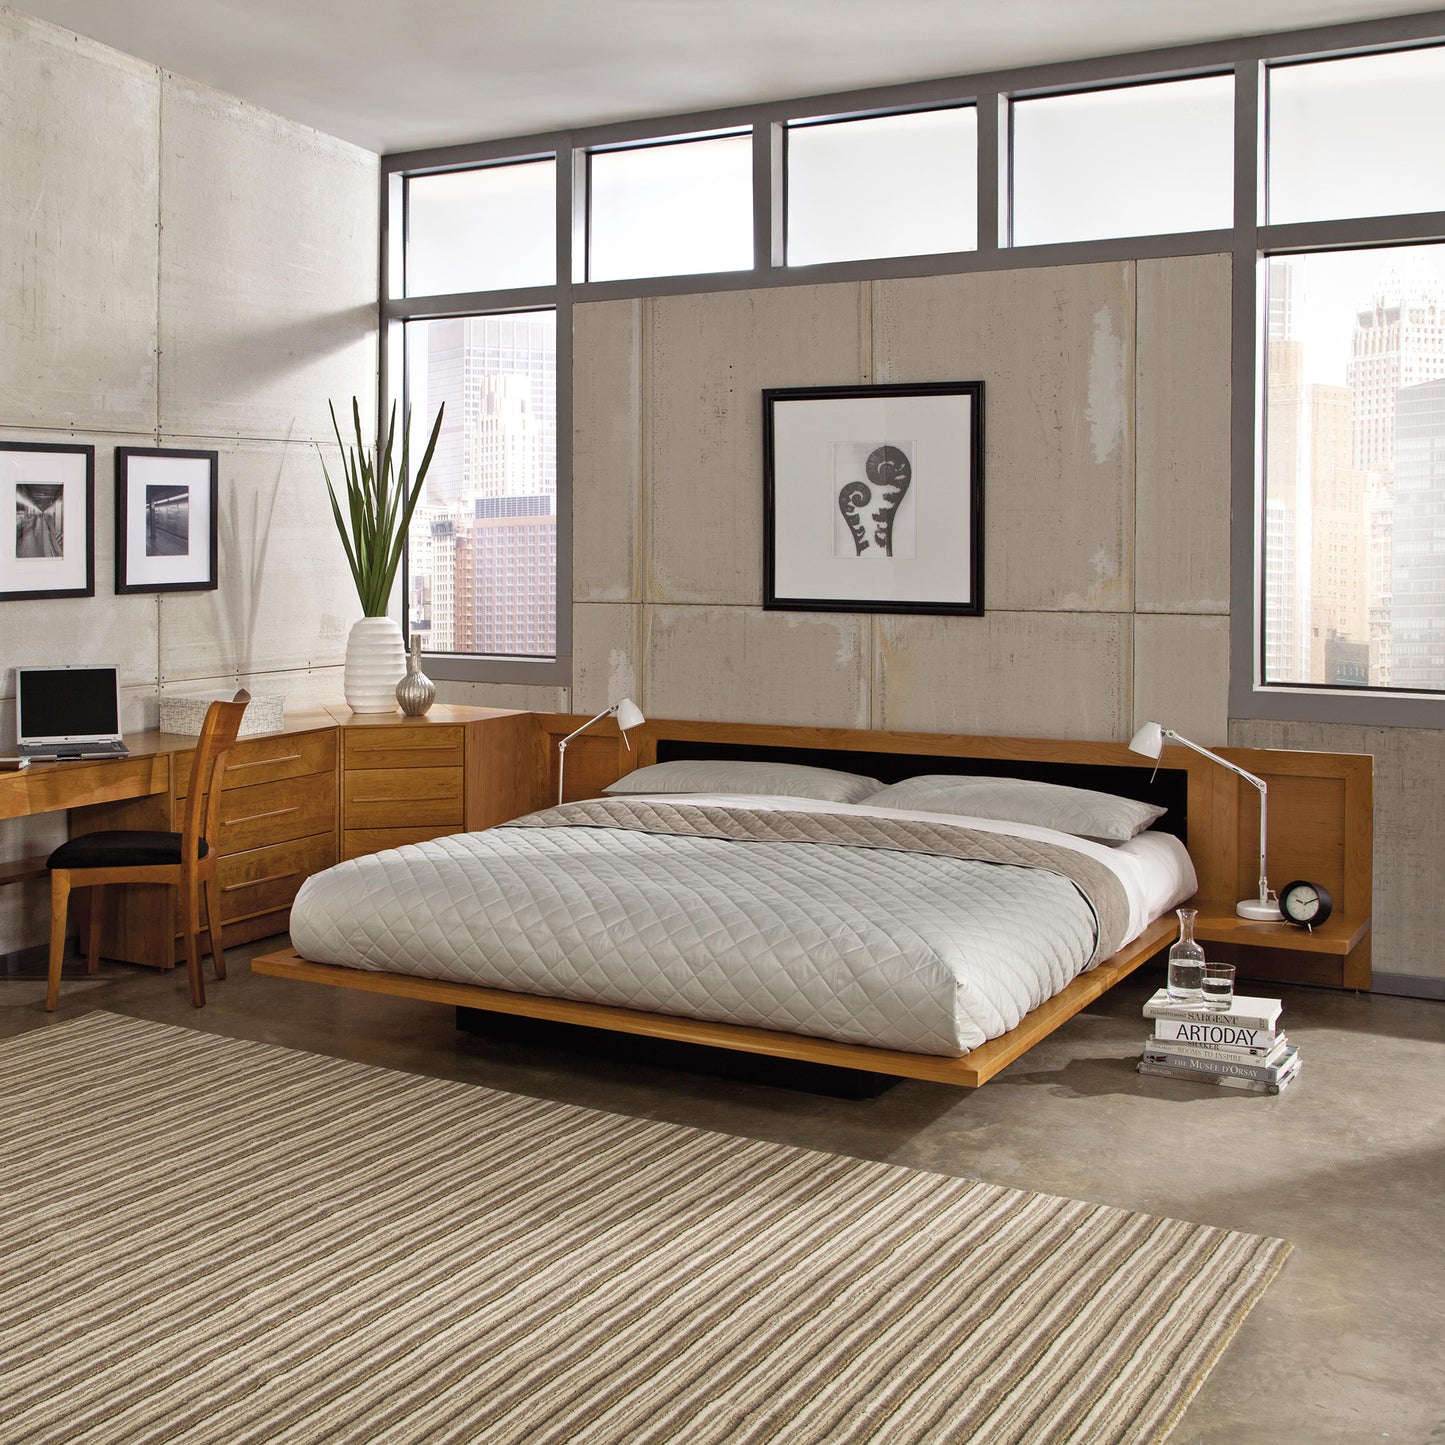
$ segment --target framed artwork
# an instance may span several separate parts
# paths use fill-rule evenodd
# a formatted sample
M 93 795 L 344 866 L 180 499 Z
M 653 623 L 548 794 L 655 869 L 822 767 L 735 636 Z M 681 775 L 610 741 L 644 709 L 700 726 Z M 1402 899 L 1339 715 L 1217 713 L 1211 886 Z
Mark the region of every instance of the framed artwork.
M 218 585 L 218 453 L 214 451 L 116 447 L 116 594 L 217 589 Z
M 774 389 L 764 390 L 765 500 L 764 607 L 768 609 L 983 615 L 982 478 L 982 381 L 868 386 Z
M 10 522 L 0 546 L 0 600 L 79 597 L 94 596 L 94 446 L 80 445 L 0 441 L 0 508 Z

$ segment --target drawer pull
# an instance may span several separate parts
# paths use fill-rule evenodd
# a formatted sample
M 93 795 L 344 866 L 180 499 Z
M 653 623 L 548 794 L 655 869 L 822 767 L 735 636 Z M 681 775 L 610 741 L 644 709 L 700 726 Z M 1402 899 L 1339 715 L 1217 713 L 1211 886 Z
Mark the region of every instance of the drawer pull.
M 258 887 L 268 883 L 282 881 L 301 876 L 299 870 L 294 870 L 290 872 L 268 875 L 254 880 L 223 886 L 222 893 L 228 893 Z
M 298 805 L 241 817 L 229 820 L 228 826 L 234 827 L 270 818 L 281 817 L 301 811 Z
M 430 798 L 422 799 L 412 798 L 406 799 L 393 796 L 363 797 L 359 796 L 348 800 L 353 805 L 414 802 L 422 801 L 427 802 L 437 802 L 446 800 L 439 798 Z
M 231 763 L 227 765 L 227 772 L 238 771 L 251 768 L 273 766 L 279 764 L 302 761 L 302 755 L 298 753 L 278 757 Z

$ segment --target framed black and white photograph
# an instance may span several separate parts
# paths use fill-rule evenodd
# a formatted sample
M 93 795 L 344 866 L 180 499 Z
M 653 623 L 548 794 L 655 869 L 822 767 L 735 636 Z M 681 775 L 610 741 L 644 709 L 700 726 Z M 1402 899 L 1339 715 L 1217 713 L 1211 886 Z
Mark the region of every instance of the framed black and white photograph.
M 218 452 L 144 448 L 116 448 L 116 594 L 216 589 L 218 585 Z
M 770 609 L 982 615 L 982 381 L 764 390 L 765 492 L 764 607 Z
M 0 509 L 10 521 L 0 545 L 0 600 L 94 596 L 94 447 L 45 443 L 0 442 Z

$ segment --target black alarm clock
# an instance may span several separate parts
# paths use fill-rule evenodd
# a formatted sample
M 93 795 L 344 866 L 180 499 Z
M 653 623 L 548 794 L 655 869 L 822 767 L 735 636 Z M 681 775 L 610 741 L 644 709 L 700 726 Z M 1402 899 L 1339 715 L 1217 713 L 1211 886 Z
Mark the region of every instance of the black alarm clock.
M 1281 914 L 1285 921 L 1307 929 L 1323 923 L 1331 916 L 1333 905 L 1332 896 L 1324 886 L 1304 880 L 1296 880 L 1285 885 L 1279 892 L 1278 897 Z

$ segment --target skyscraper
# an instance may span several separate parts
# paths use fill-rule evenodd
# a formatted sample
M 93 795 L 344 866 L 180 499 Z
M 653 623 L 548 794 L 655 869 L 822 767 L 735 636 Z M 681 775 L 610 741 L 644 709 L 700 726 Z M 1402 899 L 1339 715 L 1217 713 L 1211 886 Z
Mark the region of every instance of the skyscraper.
M 1433 690 L 1445 689 L 1445 378 L 1401 389 L 1396 397 L 1393 504 L 1394 519 L 1391 564 L 1392 592 L 1392 686 Z
M 428 478 L 425 505 L 419 508 L 410 531 L 408 597 L 412 621 L 427 650 L 539 657 L 555 652 L 556 602 L 556 345 L 554 312 L 456 318 L 414 323 L 411 367 L 424 366 L 428 407 L 445 402 L 444 424 Z

